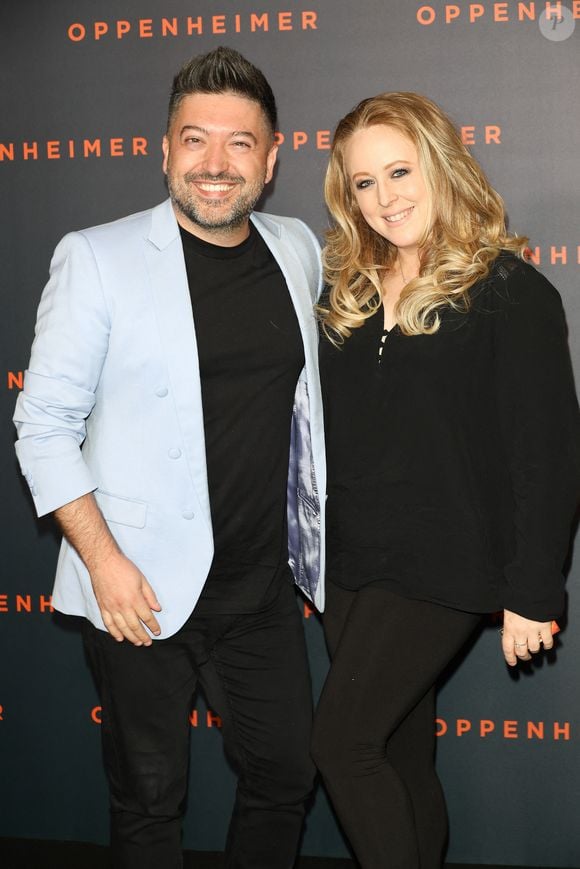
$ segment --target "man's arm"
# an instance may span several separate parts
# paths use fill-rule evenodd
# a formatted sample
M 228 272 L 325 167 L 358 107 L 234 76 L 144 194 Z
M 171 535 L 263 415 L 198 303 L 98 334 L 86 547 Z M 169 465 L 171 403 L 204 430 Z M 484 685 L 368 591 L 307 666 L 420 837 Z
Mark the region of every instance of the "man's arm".
M 106 628 L 117 641 L 128 640 L 137 646 L 153 644 L 144 626 L 157 636 L 160 632 L 160 627 L 152 611 L 160 611 L 161 607 L 151 586 L 136 566 L 121 552 L 104 519 L 92 493 L 88 493 L 69 503 L 57 508 L 54 515 L 68 542 L 75 548 L 90 574 L 94 592 Z
M 92 413 L 96 399 L 96 391 L 108 350 L 110 331 L 110 318 L 104 296 L 99 272 L 92 249 L 82 233 L 71 233 L 59 243 L 52 259 L 49 280 L 40 299 L 30 362 L 24 377 L 24 387 L 18 398 L 14 418 L 18 434 L 16 452 L 23 473 L 29 485 L 38 515 L 43 516 L 97 488 L 98 483 L 84 459 L 80 448 L 86 436 L 86 419 Z
M 119 642 L 125 638 L 137 645 L 150 645 L 152 641 L 144 625 L 157 635 L 160 627 L 151 610 L 161 610 L 155 594 L 137 567 L 121 552 L 104 519 L 92 493 L 98 484 L 80 449 L 86 435 L 86 420 L 95 407 L 97 386 L 108 351 L 111 322 L 98 267 L 91 245 L 83 233 L 71 233 L 57 246 L 51 265 L 50 277 L 40 302 L 30 364 L 25 376 L 24 388 L 18 399 L 14 419 L 18 432 L 17 455 L 30 488 L 38 515 L 53 512 L 66 537 L 87 567 L 105 626 Z

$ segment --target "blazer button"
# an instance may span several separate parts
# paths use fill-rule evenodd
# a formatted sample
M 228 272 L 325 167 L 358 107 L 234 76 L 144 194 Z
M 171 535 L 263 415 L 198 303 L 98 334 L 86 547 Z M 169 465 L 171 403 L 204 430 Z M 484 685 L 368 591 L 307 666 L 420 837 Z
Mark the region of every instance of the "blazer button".
M 184 519 L 189 520 L 193 519 L 195 515 L 194 511 L 189 510 L 183 512 L 182 515 Z
M 164 387 L 160 387 L 155 391 L 155 395 L 158 397 L 162 398 L 167 396 L 169 391 L 168 388 Z
M 168 452 L 168 456 L 173 459 L 178 459 L 181 455 L 182 454 L 180 449 L 178 448 L 171 448 Z

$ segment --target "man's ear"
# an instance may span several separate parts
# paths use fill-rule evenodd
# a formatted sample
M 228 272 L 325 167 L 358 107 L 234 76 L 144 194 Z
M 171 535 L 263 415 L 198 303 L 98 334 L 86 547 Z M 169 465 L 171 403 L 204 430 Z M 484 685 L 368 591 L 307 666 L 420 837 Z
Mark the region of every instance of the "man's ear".
M 162 142 L 163 159 L 162 168 L 164 173 L 167 174 L 168 161 L 169 157 L 169 141 L 167 135 L 164 135 Z
M 278 146 L 275 142 L 269 150 L 267 156 L 266 164 L 266 168 L 265 183 L 267 183 L 272 179 L 274 167 L 277 159 Z

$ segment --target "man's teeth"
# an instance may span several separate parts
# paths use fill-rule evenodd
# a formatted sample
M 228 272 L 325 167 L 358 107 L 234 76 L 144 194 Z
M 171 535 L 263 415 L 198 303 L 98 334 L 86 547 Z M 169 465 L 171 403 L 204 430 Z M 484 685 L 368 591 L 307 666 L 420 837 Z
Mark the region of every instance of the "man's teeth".
M 227 192 L 232 189 L 232 185 L 228 184 L 224 184 L 200 183 L 199 185 L 201 189 L 207 192 Z

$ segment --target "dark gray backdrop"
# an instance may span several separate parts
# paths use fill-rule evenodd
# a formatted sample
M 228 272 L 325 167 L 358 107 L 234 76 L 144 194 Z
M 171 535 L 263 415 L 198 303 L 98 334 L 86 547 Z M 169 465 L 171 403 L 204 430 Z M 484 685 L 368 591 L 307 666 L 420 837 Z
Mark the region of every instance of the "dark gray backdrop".
M 239 49 L 264 70 L 277 93 L 283 141 L 277 174 L 262 207 L 306 219 L 321 238 L 327 222 L 321 192 L 330 129 L 360 99 L 383 90 L 419 90 L 439 102 L 457 122 L 507 204 L 512 229 L 529 234 L 541 269 L 564 295 L 576 368 L 580 367 L 579 223 L 578 219 L 580 120 L 578 111 L 580 3 L 554 4 L 550 22 L 545 20 L 545 2 L 423 4 L 406 0 L 307 0 L 295 2 L 236 0 L 4 0 L 0 8 L 0 55 L 2 66 L 0 129 L 2 340 L 1 434 L 2 544 L 0 591 L 0 739 L 3 786 L 0 790 L 0 835 L 105 842 L 107 833 L 105 784 L 100 762 L 99 727 L 90 714 L 98 702 L 83 660 L 77 621 L 52 615 L 46 608 L 58 546 L 50 520 L 36 521 L 13 458 L 11 417 L 21 371 L 26 367 L 37 305 L 54 245 L 66 231 L 109 220 L 150 206 L 165 197 L 160 148 L 171 76 L 186 58 L 224 43 Z M 577 809 L 580 792 L 579 697 L 579 568 L 572 566 L 569 582 L 569 607 L 555 656 L 524 673 L 506 672 L 493 625 L 485 630 L 440 692 L 438 761 L 448 798 L 451 821 L 450 861 L 563 866 L 580 866 L 580 838 Z M 233 778 L 224 761 L 218 729 L 207 725 L 205 706 L 199 700 L 197 727 L 192 728 L 192 778 L 184 844 L 195 849 L 221 849 L 232 798 Z M 346 849 L 321 791 L 307 824 L 303 854 L 342 855 Z M 317 694 L 328 664 L 318 619 L 311 615 L 305 621 Z M 83 156 L 84 141 L 100 141 L 101 155 Z M 132 155 L 133 138 L 146 139 L 146 155 Z

